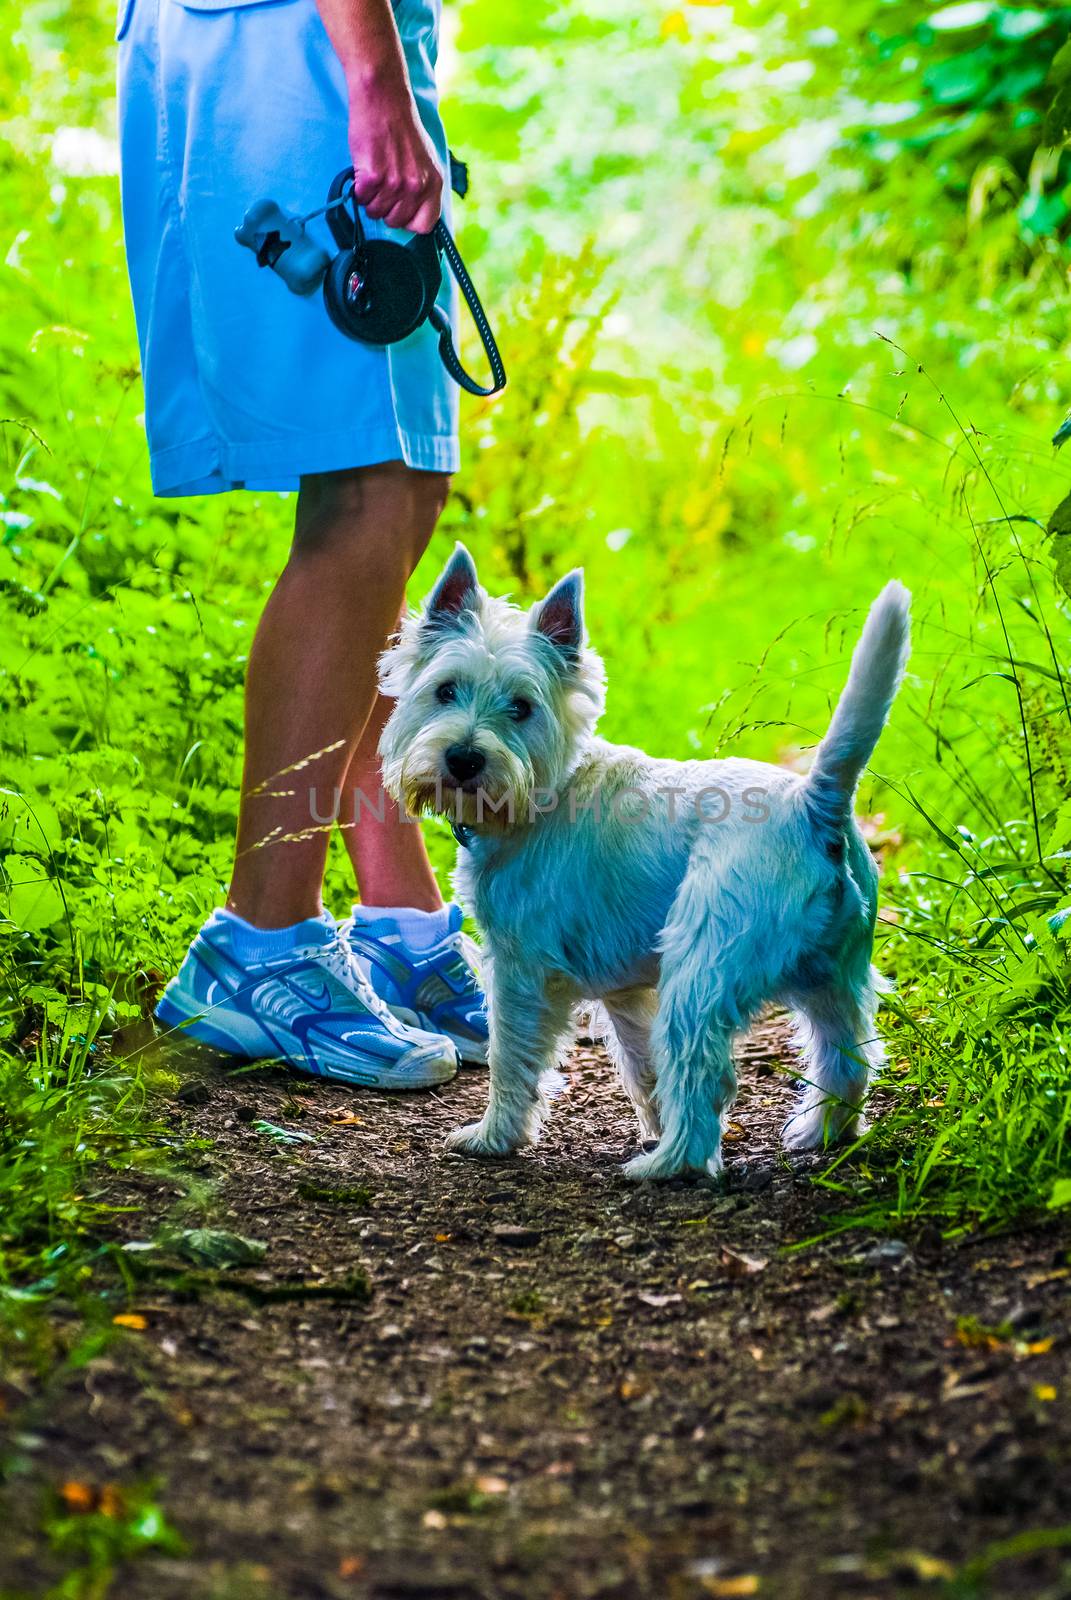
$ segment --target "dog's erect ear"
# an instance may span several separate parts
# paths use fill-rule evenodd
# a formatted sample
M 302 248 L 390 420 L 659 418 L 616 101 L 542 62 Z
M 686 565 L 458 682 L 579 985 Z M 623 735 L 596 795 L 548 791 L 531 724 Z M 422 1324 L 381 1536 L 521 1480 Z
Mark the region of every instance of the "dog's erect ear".
M 576 658 L 583 642 L 584 633 L 583 612 L 583 570 L 578 568 L 569 573 L 555 584 L 544 599 L 531 612 L 531 623 L 533 630 L 543 635 L 571 660 Z
M 462 544 L 458 543 L 424 608 L 425 621 L 433 625 L 443 625 L 459 617 L 467 610 L 473 609 L 477 603 L 479 587 L 476 569 L 469 552 Z

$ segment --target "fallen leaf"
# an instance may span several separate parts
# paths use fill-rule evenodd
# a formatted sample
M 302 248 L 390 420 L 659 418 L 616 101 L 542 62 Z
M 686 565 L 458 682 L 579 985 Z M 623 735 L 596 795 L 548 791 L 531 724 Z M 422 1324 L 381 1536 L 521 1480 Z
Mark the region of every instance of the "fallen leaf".
M 1027 1343 L 1016 1345 L 1016 1353 L 1031 1356 L 1045 1354 L 1052 1349 L 1055 1340 L 1051 1336 Z
M 1057 1399 L 1057 1391 L 1054 1386 L 1047 1384 L 1035 1384 L 1033 1391 L 1034 1395 L 1037 1400 L 1043 1402 L 1051 1402 Z
M 116 1519 L 124 1515 L 125 1507 L 121 1493 L 114 1485 L 106 1484 L 101 1489 L 97 1497 L 97 1511 L 106 1517 Z
M 144 1331 L 148 1325 L 145 1317 L 135 1313 L 120 1313 L 111 1318 L 114 1325 L 138 1331 Z
M 422 1523 L 425 1528 L 432 1530 L 441 1531 L 447 1527 L 447 1520 L 444 1514 L 437 1510 L 432 1509 L 425 1512 L 422 1519 Z
M 126 1510 L 121 1491 L 115 1485 L 107 1484 L 99 1488 L 76 1480 L 72 1480 L 61 1485 L 58 1494 L 69 1512 L 79 1515 L 94 1513 L 113 1519 L 123 1516 Z
M 728 1276 L 733 1278 L 753 1275 L 761 1272 L 768 1266 L 768 1258 L 738 1253 L 723 1245 L 720 1252 L 722 1264 Z
M 954 1567 L 946 1561 L 917 1550 L 906 1550 L 895 1553 L 893 1564 L 899 1571 L 909 1573 L 922 1582 L 945 1581 L 952 1581 L 956 1575 Z
M 957 1383 L 943 1392 L 942 1399 L 946 1401 L 957 1401 L 973 1399 L 990 1393 L 988 1384 L 984 1382 L 979 1383 Z
M 266 1254 L 268 1246 L 265 1241 L 245 1237 L 225 1230 L 204 1228 L 185 1230 L 168 1238 L 166 1242 L 193 1263 L 225 1268 L 259 1263 Z
M 650 1385 L 646 1382 L 630 1378 L 623 1378 L 618 1385 L 618 1395 L 622 1400 L 629 1401 L 643 1396 L 648 1392 Z
M 1028 1275 L 1024 1281 L 1026 1289 L 1031 1290 L 1055 1281 L 1064 1279 L 1071 1275 L 1071 1267 L 1063 1267 L 1054 1270 Z
M 680 1303 L 682 1299 L 681 1294 L 677 1293 L 660 1294 L 645 1292 L 638 1292 L 637 1299 L 641 1302 L 653 1308 L 660 1309 L 675 1303 Z
M 69 1511 L 76 1513 L 86 1513 L 92 1510 L 96 1503 L 96 1492 L 91 1486 L 77 1481 L 68 1481 L 60 1486 L 58 1493 Z
M 742 1600 L 758 1594 L 760 1580 L 756 1574 L 747 1574 L 724 1578 L 707 1574 L 700 1578 L 700 1585 L 704 1593 L 715 1597 L 719 1600 Z
M 338 1577 L 345 1579 L 357 1577 L 363 1572 L 365 1563 L 363 1557 L 358 1555 L 342 1557 L 338 1566 Z
M 340 1111 L 328 1112 L 327 1120 L 334 1126 L 363 1125 L 364 1119 L 352 1113 Z
M 481 1493 L 489 1495 L 498 1495 L 508 1493 L 509 1489 L 509 1483 L 501 1477 L 487 1474 L 477 1476 L 474 1481 L 475 1488 Z

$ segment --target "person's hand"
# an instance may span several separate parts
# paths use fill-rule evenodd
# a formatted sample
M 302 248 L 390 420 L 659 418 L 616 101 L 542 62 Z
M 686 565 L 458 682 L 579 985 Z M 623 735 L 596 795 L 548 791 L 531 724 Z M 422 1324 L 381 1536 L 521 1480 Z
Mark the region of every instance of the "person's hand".
M 398 81 L 350 84 L 349 144 L 355 173 L 354 196 L 371 218 L 381 219 L 389 226 L 423 234 L 431 232 L 442 210 L 443 178 L 431 143 L 422 125 L 407 81 L 402 75 Z

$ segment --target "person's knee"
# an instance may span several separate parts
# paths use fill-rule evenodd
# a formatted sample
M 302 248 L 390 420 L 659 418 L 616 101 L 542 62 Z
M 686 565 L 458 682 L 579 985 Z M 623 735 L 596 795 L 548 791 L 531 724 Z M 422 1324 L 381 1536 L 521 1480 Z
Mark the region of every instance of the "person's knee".
M 406 581 L 426 547 L 449 493 L 449 474 L 414 470 L 399 461 L 345 472 L 315 475 L 303 479 L 299 499 L 292 558 L 329 553 L 340 567 L 400 576 Z

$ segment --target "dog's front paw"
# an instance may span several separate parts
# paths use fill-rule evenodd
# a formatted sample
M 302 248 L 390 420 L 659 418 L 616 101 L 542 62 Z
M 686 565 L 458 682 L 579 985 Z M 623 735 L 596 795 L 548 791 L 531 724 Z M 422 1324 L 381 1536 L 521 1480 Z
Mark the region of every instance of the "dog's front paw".
M 454 1130 L 447 1135 L 445 1143 L 448 1150 L 468 1156 L 480 1158 L 489 1158 L 505 1156 L 513 1152 L 521 1141 L 512 1141 L 500 1131 L 496 1133 L 488 1129 L 485 1119 Z
M 787 1119 L 782 1131 L 782 1141 L 785 1148 L 791 1151 L 806 1151 L 857 1138 L 867 1131 L 869 1124 L 863 1112 L 841 1102 L 822 1099 L 817 1101 L 807 1100 Z
M 657 1146 L 653 1150 L 641 1153 L 626 1163 L 623 1169 L 624 1175 L 632 1181 L 663 1181 L 688 1171 L 699 1172 L 711 1177 L 720 1177 L 723 1172 L 723 1162 L 719 1152 L 700 1163 L 693 1161 L 671 1149 Z

